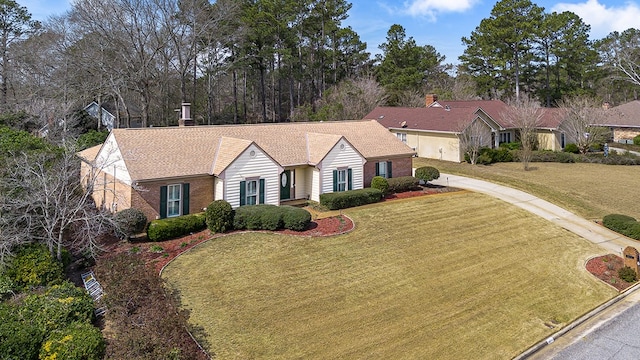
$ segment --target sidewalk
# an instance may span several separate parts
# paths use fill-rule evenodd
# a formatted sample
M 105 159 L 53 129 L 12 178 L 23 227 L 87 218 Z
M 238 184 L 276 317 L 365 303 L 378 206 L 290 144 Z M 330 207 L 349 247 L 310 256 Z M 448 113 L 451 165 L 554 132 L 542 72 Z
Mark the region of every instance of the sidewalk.
M 638 246 L 638 242 L 632 240 L 595 223 L 582 218 L 560 207 L 522 191 L 480 180 L 449 174 L 441 173 L 439 179 L 431 181 L 430 184 L 455 187 L 485 194 L 495 197 L 526 210 L 558 225 L 590 241 L 597 244 L 611 252 L 620 255 L 626 246 Z

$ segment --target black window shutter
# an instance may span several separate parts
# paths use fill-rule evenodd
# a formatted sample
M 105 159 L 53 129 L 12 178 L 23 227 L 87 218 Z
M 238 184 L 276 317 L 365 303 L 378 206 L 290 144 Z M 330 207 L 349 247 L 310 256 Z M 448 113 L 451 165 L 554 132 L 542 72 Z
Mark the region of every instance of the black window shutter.
M 333 192 L 337 192 L 338 188 L 337 180 L 338 180 L 337 174 L 337 170 L 333 170 Z
M 347 171 L 348 190 L 352 190 L 353 189 L 352 174 L 352 170 L 350 167 Z
M 241 181 L 240 184 L 240 206 L 242 206 L 246 204 L 246 181 Z
M 182 186 L 182 215 L 186 215 L 189 214 L 190 202 L 190 184 L 185 182 Z
M 259 204 L 264 204 L 265 202 L 265 179 L 260 179 L 259 182 Z
M 392 178 L 392 163 L 391 161 L 387 161 L 387 178 Z
M 159 207 L 160 218 L 166 218 L 167 216 L 167 186 L 161 186 L 160 189 L 160 209 Z
M 380 164 L 381 163 L 377 162 L 375 164 L 375 176 L 379 176 L 380 175 L 380 171 L 379 168 Z

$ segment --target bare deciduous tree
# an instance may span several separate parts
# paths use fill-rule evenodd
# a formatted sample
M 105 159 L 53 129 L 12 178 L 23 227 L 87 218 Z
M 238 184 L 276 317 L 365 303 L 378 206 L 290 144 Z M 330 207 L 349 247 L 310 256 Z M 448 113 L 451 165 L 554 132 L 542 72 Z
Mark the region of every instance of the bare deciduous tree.
M 463 152 L 469 159 L 470 163 L 474 165 L 476 164 L 482 148 L 491 146 L 491 131 L 487 124 L 480 120 L 478 118 L 469 124 L 461 124 L 458 126 L 460 146 Z
M 80 179 L 80 161 L 73 148 L 65 145 L 59 153 L 17 154 L 7 160 L 7 166 L 4 175 L 0 180 L 0 209 L 3 219 L 0 225 L 0 232 L 4 235 L 1 248 L 3 252 L 18 243 L 29 242 L 41 242 L 47 245 L 52 254 L 60 260 L 63 247 L 72 247 L 77 250 L 95 255 L 99 247 L 97 240 L 101 235 L 112 232 L 114 225 L 111 214 L 97 209 L 92 198 L 93 186 L 96 182 L 97 171 L 89 172 L 84 179 Z
M 601 102 L 594 98 L 583 96 L 577 96 L 575 97 L 567 98 L 559 102 L 559 107 L 564 109 L 564 115 L 560 128 L 565 134 L 570 142 L 576 143 L 581 154 L 586 154 L 593 145 L 602 142 L 607 141 L 611 134 L 609 129 L 598 125 L 605 123 L 606 117 L 606 110 L 602 108 Z
M 525 170 L 529 170 L 529 166 L 537 141 L 537 137 L 536 130 L 541 124 L 544 112 L 539 103 L 528 96 L 524 95 L 517 100 L 508 101 L 509 107 L 501 114 L 506 123 L 518 130 L 522 148 L 520 152 L 520 159 Z

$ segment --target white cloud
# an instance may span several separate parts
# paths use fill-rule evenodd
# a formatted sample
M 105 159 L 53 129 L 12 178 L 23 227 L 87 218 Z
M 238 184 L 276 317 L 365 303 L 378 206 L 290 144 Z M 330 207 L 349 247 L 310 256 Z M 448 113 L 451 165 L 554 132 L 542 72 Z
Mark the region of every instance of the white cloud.
M 574 4 L 564 3 L 558 3 L 551 10 L 557 12 L 570 11 L 581 17 L 585 23 L 591 25 L 591 39 L 598 39 L 603 38 L 613 31 L 623 31 L 627 29 L 640 26 L 638 19 L 640 19 L 640 8 L 637 3 L 628 0 L 624 5 L 614 6 L 608 6 L 600 3 L 599 0 L 587 0 L 586 2 Z
M 435 20 L 437 14 L 441 13 L 458 12 L 463 12 L 471 9 L 478 0 L 413 0 L 409 2 L 405 2 L 403 12 L 412 16 L 426 16 L 434 20 Z

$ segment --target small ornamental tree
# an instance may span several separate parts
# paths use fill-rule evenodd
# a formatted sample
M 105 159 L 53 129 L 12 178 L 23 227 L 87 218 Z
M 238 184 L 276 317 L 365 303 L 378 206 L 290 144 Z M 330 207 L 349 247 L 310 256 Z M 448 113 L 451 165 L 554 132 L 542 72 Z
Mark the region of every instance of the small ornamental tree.
M 209 230 L 214 233 L 221 233 L 233 229 L 234 212 L 229 202 L 223 200 L 216 200 L 208 205 L 206 211 L 206 223 Z
M 421 167 L 416 169 L 415 173 L 415 177 L 419 179 L 424 181 L 426 183 L 433 180 L 438 179 L 440 175 L 439 171 L 435 168 L 430 166 L 424 166 L 426 167 Z
M 130 208 L 121 211 L 116 214 L 114 219 L 117 227 L 117 232 L 119 236 L 123 238 L 127 238 L 135 234 L 143 232 L 147 224 L 147 218 L 144 213 L 140 210 L 135 208 Z

